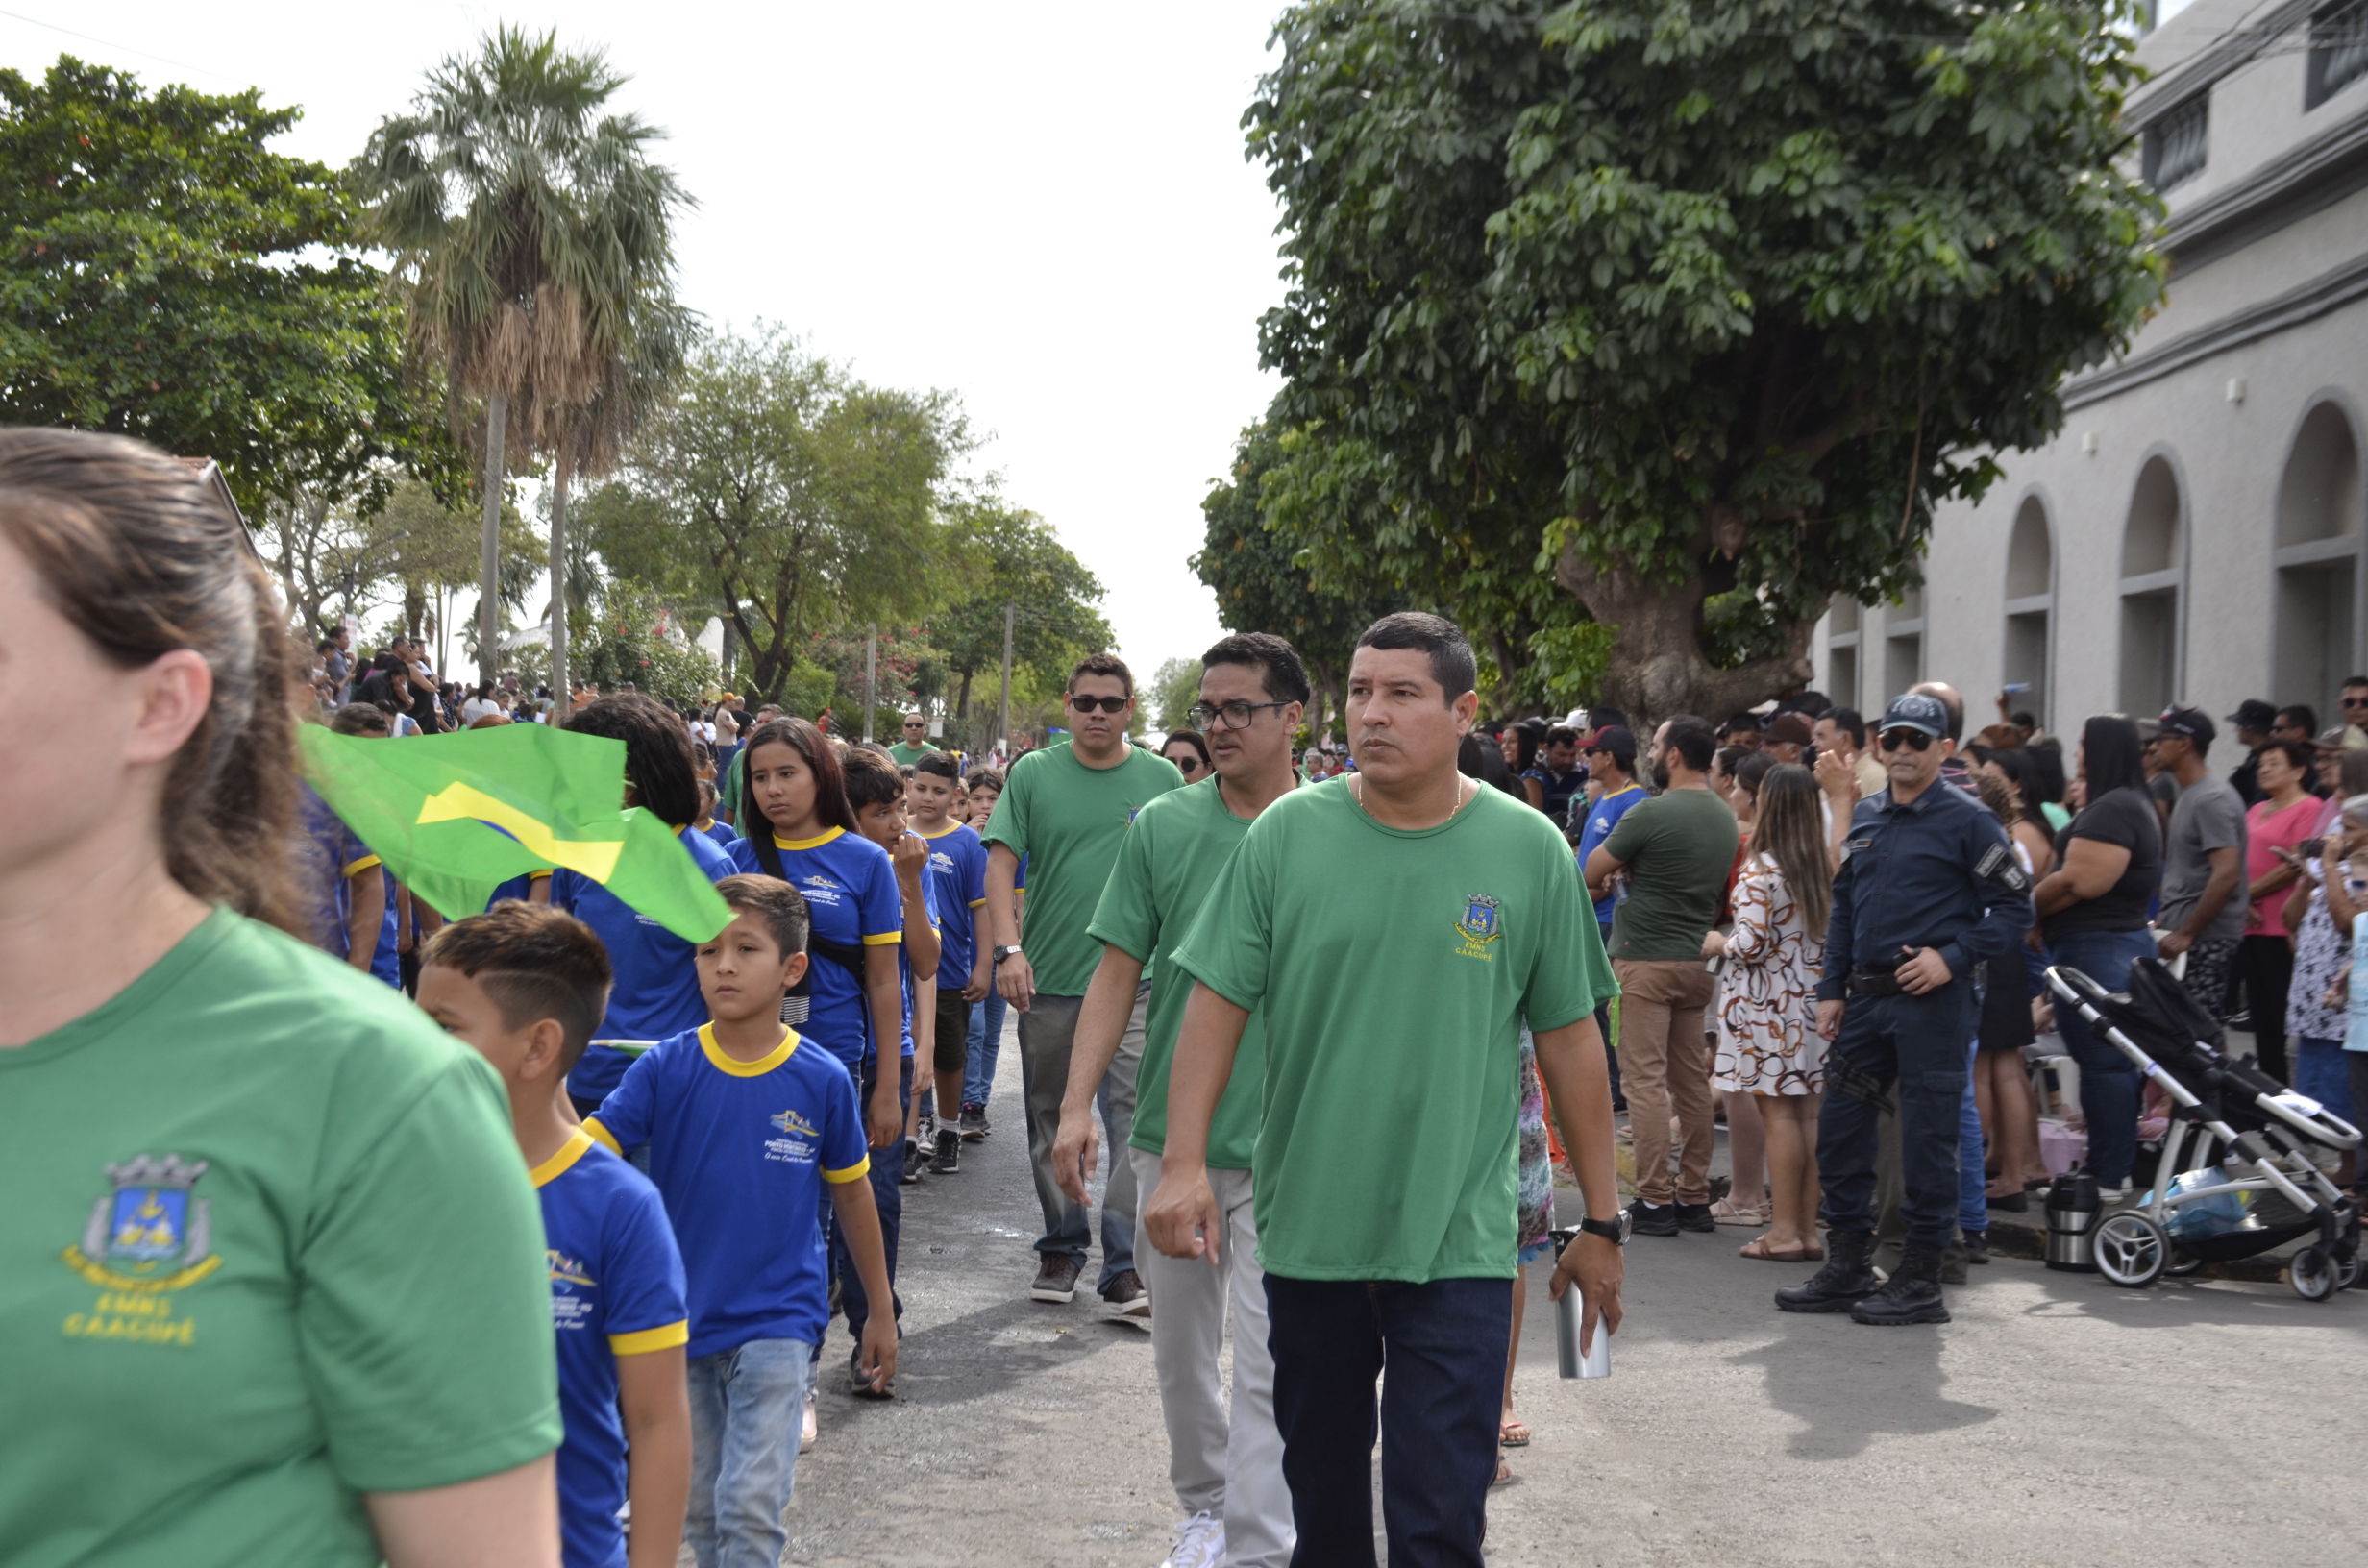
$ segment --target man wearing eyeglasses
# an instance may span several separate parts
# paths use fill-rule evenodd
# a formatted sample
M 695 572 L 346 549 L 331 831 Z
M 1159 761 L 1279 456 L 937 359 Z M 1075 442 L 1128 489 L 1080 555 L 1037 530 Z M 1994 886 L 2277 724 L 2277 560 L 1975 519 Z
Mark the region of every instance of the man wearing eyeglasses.
M 1045 1222 L 1031 1299 L 1054 1305 L 1073 1301 L 1090 1242 L 1089 1208 L 1063 1193 L 1050 1161 L 1079 1014 L 1103 948 L 1087 930 L 1130 823 L 1142 807 L 1184 782 L 1173 763 L 1126 740 L 1135 706 L 1131 672 L 1115 654 L 1096 653 L 1074 667 L 1065 698 L 1072 739 L 1015 758 L 984 838 L 989 845 L 987 898 L 998 991 L 1018 1014 L 1030 1162 Z M 1124 1154 L 1131 1133 L 1138 1068 L 1144 1048 L 1148 985 L 1139 987 L 1118 1049 L 1098 1093 L 1113 1161 L 1102 1210 L 1100 1293 L 1113 1313 L 1140 1321 L 1151 1311 L 1134 1263 L 1136 1180 Z M 1028 858 L 1026 948 L 1024 953 L 1014 889 L 1021 857 Z
M 2009 952 L 2033 920 L 2029 883 L 1997 821 L 1973 796 L 1941 784 L 1941 765 L 1955 750 L 1948 710 L 1936 697 L 1912 692 L 1891 700 L 1877 731 L 1888 787 L 1855 809 L 1844 863 L 1835 881 L 1818 997 L 1817 1029 L 1831 1044 L 1817 1150 L 1828 1236 L 1826 1265 L 1807 1283 L 1775 1293 L 1782 1311 L 1850 1313 L 1856 1322 L 1887 1325 L 1947 1322 L 1939 1268 L 1958 1221 L 1960 1114 L 1968 1075 L 1965 1044 L 1976 1033 L 1973 975 L 1982 961 Z M 1880 1116 L 1896 1086 L 1909 1235 L 1899 1267 L 1881 1285 L 1872 1267 Z
M 900 768 L 909 768 L 923 756 L 939 749 L 928 743 L 925 733 L 925 718 L 918 713 L 908 713 L 902 716 L 900 740 L 887 748 L 891 757 Z

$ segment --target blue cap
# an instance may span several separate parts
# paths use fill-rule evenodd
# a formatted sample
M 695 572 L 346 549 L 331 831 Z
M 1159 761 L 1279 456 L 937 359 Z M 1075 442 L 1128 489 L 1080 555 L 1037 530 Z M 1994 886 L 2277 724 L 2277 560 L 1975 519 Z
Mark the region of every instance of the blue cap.
M 1936 698 L 1910 692 L 1894 698 L 1886 708 L 1877 730 L 1878 734 L 1899 728 L 1913 729 L 1937 740 L 1947 734 L 1947 715 L 1945 707 Z

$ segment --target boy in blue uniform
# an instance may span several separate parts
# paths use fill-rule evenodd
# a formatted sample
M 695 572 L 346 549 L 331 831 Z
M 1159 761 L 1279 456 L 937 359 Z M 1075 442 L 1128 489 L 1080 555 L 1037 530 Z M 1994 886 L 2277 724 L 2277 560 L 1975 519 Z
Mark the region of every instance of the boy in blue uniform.
M 927 874 L 940 920 L 941 954 L 937 970 L 932 1062 L 938 1122 L 929 1171 L 933 1175 L 956 1173 L 961 1136 L 952 1111 L 968 1112 L 966 1086 L 970 1008 L 991 985 L 991 963 L 975 933 L 976 917 L 985 900 L 986 850 L 976 832 L 951 816 L 960 784 L 953 759 L 941 752 L 930 752 L 916 762 L 906 787 L 911 827 L 928 845 Z
M 514 901 L 442 928 L 425 946 L 418 1002 L 440 1025 L 477 1049 L 500 1073 L 508 1091 L 515 1134 L 541 1200 L 547 1242 L 564 1441 L 555 1463 L 565 1568 L 671 1568 L 677 1558 L 691 1472 L 691 1423 L 685 1389 L 684 1272 L 660 1199 L 648 1180 L 597 1144 L 570 1116 L 564 1101 L 566 1070 L 580 1057 L 606 1002 L 611 969 L 598 939 L 584 924 L 557 911 Z M 617 1512 L 630 1499 L 630 1550 Z
M 733 875 L 716 885 L 735 919 L 695 954 L 710 1023 L 663 1041 L 637 1059 L 584 1130 L 612 1149 L 651 1143 L 651 1172 L 675 1226 L 688 1278 L 692 1480 L 686 1532 L 702 1568 L 772 1568 L 788 1539 L 779 1519 L 792 1495 L 800 1419 L 830 1311 L 820 1207 L 826 1188 L 856 1271 L 875 1297 L 890 1291 L 853 1077 L 833 1055 L 808 1047 L 778 1018 L 782 998 L 806 968 L 807 908 L 794 887 L 771 877 Z M 867 1325 L 856 1364 L 876 1389 L 893 1378 L 898 1344 L 893 1317 Z

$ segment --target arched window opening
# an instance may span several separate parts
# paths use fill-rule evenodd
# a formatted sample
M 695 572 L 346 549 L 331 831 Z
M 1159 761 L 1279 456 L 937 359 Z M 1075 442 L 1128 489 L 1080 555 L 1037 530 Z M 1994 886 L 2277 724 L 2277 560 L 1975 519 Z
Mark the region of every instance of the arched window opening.
M 2359 451 L 2351 422 L 2340 405 L 2329 400 L 2312 407 L 2298 431 L 2281 481 L 2277 510 L 2277 604 L 2274 659 L 2275 700 L 2282 703 L 2305 701 L 2326 714 L 2334 713 L 2342 680 L 2357 664 L 2361 480 Z
M 2044 503 L 2036 495 L 2026 498 L 2016 512 L 2008 550 L 2002 684 L 2008 691 L 2010 710 L 2032 713 L 2041 725 L 2052 727 L 2051 701 L 2052 625 L 2054 568 L 2051 530 Z
M 2142 466 L 2134 493 L 2125 528 L 2120 594 L 2121 601 L 2119 704 L 2125 712 L 2141 715 L 2158 713 L 2181 695 L 2181 634 L 2183 624 L 2184 552 L 2183 498 L 2169 459 L 2158 453 Z

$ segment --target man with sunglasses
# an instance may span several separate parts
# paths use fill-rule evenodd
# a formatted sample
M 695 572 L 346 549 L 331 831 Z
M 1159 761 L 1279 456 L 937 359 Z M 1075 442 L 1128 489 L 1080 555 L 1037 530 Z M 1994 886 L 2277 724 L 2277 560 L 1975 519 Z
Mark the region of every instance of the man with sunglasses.
M 1834 892 L 1818 996 L 1817 1028 L 1831 1043 L 1817 1150 L 1828 1236 L 1826 1263 L 1812 1280 L 1775 1294 L 1782 1311 L 1850 1313 L 1857 1322 L 1884 1325 L 1947 1322 L 1940 1279 L 1942 1255 L 1958 1224 L 1960 1115 L 1968 1074 L 1965 1045 L 1976 1030 L 1973 974 L 1982 961 L 2009 952 L 2033 920 L 2029 883 L 1998 821 L 1974 796 L 1941 783 L 1941 764 L 1954 752 L 1949 711 L 1936 697 L 1912 692 L 1891 700 L 1877 731 L 1888 787 L 1858 805 Z M 1873 1270 L 1879 1117 L 1896 1088 L 1909 1233 L 1899 1268 L 1883 1284 Z
M 1073 1301 L 1090 1241 L 1090 1210 L 1063 1193 L 1050 1163 L 1079 1013 L 1103 949 L 1088 929 L 1128 828 L 1141 807 L 1184 783 L 1172 762 L 1126 739 L 1135 705 L 1131 672 L 1116 655 L 1097 652 L 1073 668 L 1066 698 L 1072 739 L 1016 757 L 988 828 L 987 901 L 997 990 L 1018 1014 L 1024 1093 L 1032 1173 L 1045 1220 L 1031 1299 L 1056 1305 Z M 1114 1313 L 1139 1320 L 1148 1317 L 1150 1305 L 1133 1262 L 1137 1184 L 1124 1154 L 1131 1133 L 1149 988 L 1143 984 L 1098 1093 L 1113 1161 L 1102 1210 L 1100 1293 Z M 1026 949 L 1024 953 L 1014 890 L 1021 857 L 1028 859 Z
M 902 716 L 900 740 L 887 748 L 890 756 L 901 768 L 909 768 L 924 756 L 940 748 L 929 744 L 926 737 L 926 722 L 923 714 L 907 713 Z

